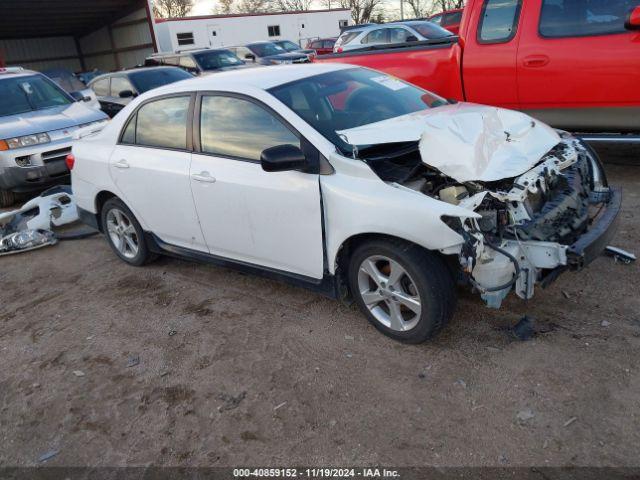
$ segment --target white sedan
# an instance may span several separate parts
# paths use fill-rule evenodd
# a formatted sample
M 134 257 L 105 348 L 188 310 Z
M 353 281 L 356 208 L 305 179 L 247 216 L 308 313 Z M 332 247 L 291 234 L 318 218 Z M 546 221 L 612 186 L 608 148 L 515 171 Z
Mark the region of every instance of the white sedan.
M 389 336 L 405 342 L 421 342 L 437 333 L 454 314 L 457 282 L 471 286 L 493 308 L 512 290 L 524 300 L 533 297 L 535 283 L 547 284 L 565 269 L 580 269 L 600 254 L 613 234 L 621 195 L 609 187 L 598 159 L 582 142 L 517 112 L 463 103 L 452 104 L 430 93 L 382 73 L 349 65 L 323 64 L 236 71 L 174 83 L 137 97 L 101 131 L 81 136 L 68 160 L 80 217 L 103 231 L 114 252 L 130 265 L 142 265 L 161 254 L 204 260 L 292 282 L 340 299 L 353 299 L 374 326 Z

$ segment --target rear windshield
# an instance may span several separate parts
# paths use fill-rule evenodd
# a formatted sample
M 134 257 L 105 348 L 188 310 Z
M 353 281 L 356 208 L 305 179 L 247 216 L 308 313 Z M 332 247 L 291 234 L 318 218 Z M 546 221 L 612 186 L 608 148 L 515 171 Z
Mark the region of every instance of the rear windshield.
M 151 69 L 147 70 L 143 69 L 129 74 L 129 78 L 139 93 L 142 93 L 155 88 L 182 80 L 193 78 L 193 76 L 187 72 L 179 68 L 164 68 L 160 69 Z
M 342 34 L 341 34 L 336 43 L 339 43 L 340 45 L 344 45 L 350 42 L 351 41 L 361 33 L 360 31 L 353 31 L 349 32 L 346 32 Z
M 71 104 L 72 100 L 58 87 L 49 79 L 41 75 L 34 75 L 30 76 L 23 76 L 12 78 L 0 78 L 0 116 L 5 116 L 56 107 Z
M 222 68 L 243 65 L 245 62 L 238 58 L 235 54 L 228 50 L 218 50 L 216 51 L 205 52 L 193 54 L 194 57 L 202 69 L 206 71 L 216 70 Z
M 428 39 L 436 39 L 440 38 L 449 37 L 453 35 L 451 32 L 431 22 L 426 21 L 424 22 L 415 22 L 407 23 L 406 25 L 414 29 L 424 37 Z

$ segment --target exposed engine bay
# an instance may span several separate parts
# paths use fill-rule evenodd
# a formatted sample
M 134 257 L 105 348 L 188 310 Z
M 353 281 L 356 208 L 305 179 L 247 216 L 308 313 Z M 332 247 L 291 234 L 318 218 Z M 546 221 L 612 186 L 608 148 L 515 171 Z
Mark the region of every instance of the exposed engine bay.
M 456 251 L 446 251 L 445 254 L 457 254 L 462 278 L 480 292 L 487 305 L 496 308 L 513 288 L 520 298 L 529 299 L 534 295 L 534 285 L 539 281 L 544 285 L 555 277 L 559 271 L 569 268 L 581 268 L 582 259 L 572 253 L 571 247 L 588 229 L 610 198 L 611 193 L 598 160 L 585 144 L 567 134 L 563 134 L 561 140 L 529 170 L 519 176 L 491 181 L 459 181 L 431 166 L 416 142 L 375 145 L 360 152 L 360 156 L 381 179 L 401 188 L 408 188 L 444 202 L 470 210 L 469 217 L 442 217 L 442 222 L 462 236 L 462 243 Z

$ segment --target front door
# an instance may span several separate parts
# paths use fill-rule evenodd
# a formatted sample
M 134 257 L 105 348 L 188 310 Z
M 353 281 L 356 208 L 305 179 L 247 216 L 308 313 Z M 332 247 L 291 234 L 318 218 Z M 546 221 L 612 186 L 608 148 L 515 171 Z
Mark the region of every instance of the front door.
M 202 230 L 211 254 L 273 269 L 319 279 L 323 277 L 323 248 L 321 207 L 318 175 L 294 171 L 282 172 L 264 172 L 259 161 L 262 150 L 276 145 L 287 144 L 300 145 L 300 137 L 273 112 L 263 105 L 242 96 L 203 95 L 201 103 L 199 144 L 201 153 L 194 153 L 191 168 L 191 188 Z
M 626 30 L 624 24 L 630 9 L 640 4 L 640 0 L 537 0 L 526 3 L 524 15 L 529 20 L 523 29 L 518 54 L 518 89 L 522 109 L 557 127 L 576 131 L 640 131 L 640 32 Z
M 143 104 L 129 120 L 120 141 L 112 153 L 109 167 L 110 173 L 119 190 L 119 195 L 147 230 L 155 234 L 162 240 L 170 244 L 203 251 L 207 250 L 198 222 L 191 193 L 189 171 L 191 156 L 189 149 L 187 121 L 191 97 L 187 95 L 162 98 Z
M 208 39 L 210 47 L 219 47 L 223 45 L 220 34 L 220 29 L 219 25 L 207 25 Z
M 482 7 L 469 10 L 471 17 L 469 21 L 470 31 L 475 31 L 473 27 L 477 26 L 476 36 L 470 35 L 465 39 L 465 49 L 463 63 L 463 75 L 466 98 L 472 102 L 514 109 L 519 108 L 516 75 L 516 60 L 520 36 L 521 10 L 522 0 L 481 0 Z

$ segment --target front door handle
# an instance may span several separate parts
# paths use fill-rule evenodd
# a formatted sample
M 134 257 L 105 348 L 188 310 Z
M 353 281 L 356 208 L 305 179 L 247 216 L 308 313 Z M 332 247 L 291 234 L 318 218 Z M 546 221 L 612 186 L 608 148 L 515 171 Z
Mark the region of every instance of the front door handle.
M 191 177 L 193 180 L 206 183 L 213 183 L 217 180 L 212 176 L 211 176 L 209 172 L 205 171 L 200 172 L 202 173 L 196 174 L 192 174 Z
M 530 68 L 537 68 L 546 66 L 550 62 L 550 58 L 546 55 L 532 55 L 524 58 L 523 63 L 524 66 Z
M 130 168 L 130 166 L 126 160 L 122 159 L 117 162 L 113 164 L 116 168 L 125 169 Z

